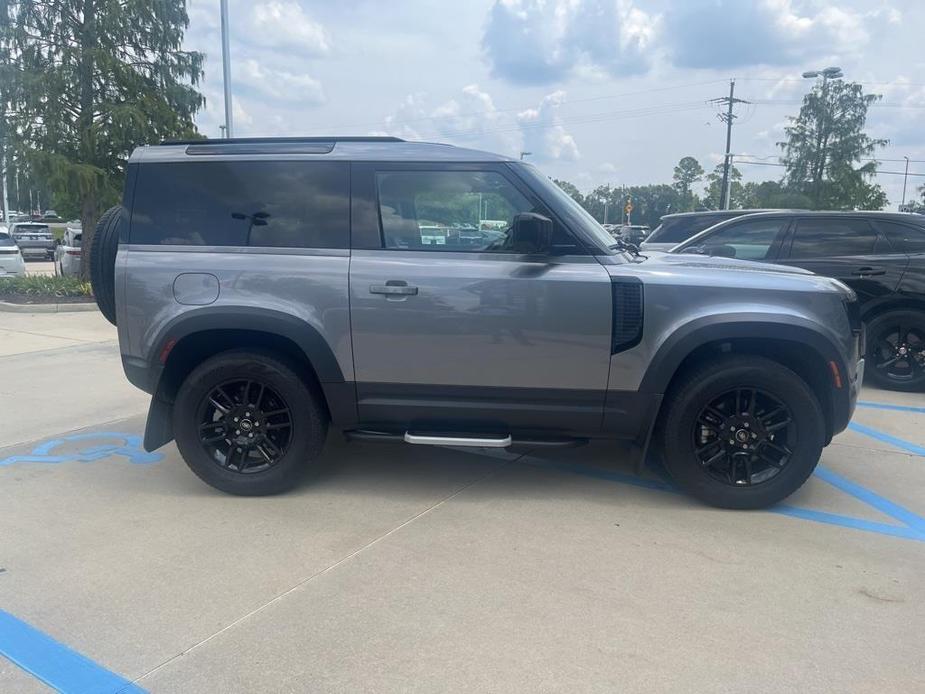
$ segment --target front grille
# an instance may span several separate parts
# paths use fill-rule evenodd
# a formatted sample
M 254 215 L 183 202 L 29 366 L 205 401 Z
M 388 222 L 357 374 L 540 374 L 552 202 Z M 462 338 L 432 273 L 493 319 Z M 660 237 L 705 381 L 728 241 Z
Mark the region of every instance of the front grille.
M 612 304 L 613 308 L 612 335 L 612 354 L 629 349 L 639 343 L 642 337 L 644 312 L 643 295 L 643 285 L 641 281 L 635 278 L 612 279 Z

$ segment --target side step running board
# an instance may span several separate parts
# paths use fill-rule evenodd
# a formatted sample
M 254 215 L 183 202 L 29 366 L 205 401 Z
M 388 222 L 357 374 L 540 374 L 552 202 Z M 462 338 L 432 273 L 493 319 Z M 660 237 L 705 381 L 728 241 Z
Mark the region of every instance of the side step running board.
M 503 437 L 491 436 L 472 436 L 461 433 L 457 435 L 443 435 L 417 434 L 408 432 L 404 434 L 366 430 L 346 430 L 343 435 L 350 441 L 404 443 L 405 442 L 416 445 L 457 446 L 477 447 L 506 448 L 512 446 L 530 448 L 561 448 L 581 446 L 588 443 L 588 439 L 584 438 L 553 437 L 540 439 Z
M 510 446 L 512 442 L 511 436 L 509 435 L 503 438 L 476 438 L 456 436 L 440 436 L 413 434 L 407 431 L 404 435 L 404 441 L 409 444 L 422 445 L 451 446 L 484 447 L 482 448 L 505 448 Z

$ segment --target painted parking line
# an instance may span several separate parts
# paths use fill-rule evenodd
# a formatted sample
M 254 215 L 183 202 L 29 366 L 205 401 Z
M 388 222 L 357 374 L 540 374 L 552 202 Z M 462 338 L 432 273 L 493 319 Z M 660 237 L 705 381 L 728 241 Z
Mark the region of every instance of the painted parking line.
M 815 476 L 865 504 L 903 524 L 896 525 L 783 504 L 767 509 L 771 513 L 888 536 L 917 541 L 925 543 L 925 519 L 866 488 L 843 477 L 819 464 L 814 472 Z M 599 479 L 656 491 L 681 494 L 677 488 L 660 474 L 661 479 L 655 480 L 636 476 L 632 474 L 602 469 L 589 466 L 549 462 L 529 456 L 524 456 L 516 462 L 540 468 Z
M 874 428 L 853 421 L 848 424 L 848 429 L 904 450 L 914 455 L 925 457 L 925 447 L 919 445 L 905 440 Z
M 863 408 L 877 409 L 925 414 L 925 407 L 889 404 L 871 401 L 858 401 L 856 406 Z
M 58 691 L 70 694 L 144 694 L 145 690 L 135 685 L 129 680 L 109 670 L 31 626 L 7 612 L 0 610 L 0 654 L 27 672 Z

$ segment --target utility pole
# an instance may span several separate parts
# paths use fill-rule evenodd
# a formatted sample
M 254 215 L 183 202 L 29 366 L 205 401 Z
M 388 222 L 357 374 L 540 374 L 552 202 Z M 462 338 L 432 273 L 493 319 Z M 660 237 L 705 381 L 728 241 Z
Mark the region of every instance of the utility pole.
M 905 206 L 906 192 L 907 179 L 908 175 L 909 161 L 909 157 L 904 155 L 905 163 L 905 169 L 904 174 L 903 185 L 902 202 L 900 208 L 901 212 Z
M 225 121 L 225 135 L 229 138 L 233 138 L 233 121 L 231 91 L 230 48 L 229 33 L 230 29 L 228 15 L 228 0 L 221 0 L 220 6 L 221 18 L 222 55 L 223 71 L 224 95 Z
M 723 170 L 723 176 L 721 190 L 720 209 L 729 209 L 729 197 L 731 161 L 731 141 L 733 120 L 738 117 L 734 114 L 734 106 L 738 103 L 746 104 L 751 102 L 734 97 L 735 79 L 730 79 L 729 96 L 712 99 L 711 103 L 719 105 L 725 105 L 727 108 L 725 113 L 721 112 L 718 115 L 719 119 L 726 124 L 726 139 Z

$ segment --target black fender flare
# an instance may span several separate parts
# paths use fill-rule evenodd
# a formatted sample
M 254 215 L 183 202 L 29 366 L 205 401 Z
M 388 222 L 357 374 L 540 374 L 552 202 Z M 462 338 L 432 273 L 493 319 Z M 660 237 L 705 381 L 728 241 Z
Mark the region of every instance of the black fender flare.
M 208 306 L 183 312 L 165 325 L 152 342 L 153 349 L 148 359 L 154 367 L 160 367 L 160 356 L 171 341 L 177 342 L 190 335 L 211 330 L 245 330 L 268 333 L 288 338 L 300 348 L 312 365 L 320 383 L 343 383 L 345 379 L 339 364 L 329 344 L 315 327 L 300 317 L 273 309 L 238 306 Z
M 834 341 L 823 332 L 818 324 L 797 316 L 747 313 L 743 314 L 725 314 L 698 318 L 680 327 L 665 340 L 653 356 L 639 387 L 639 391 L 664 394 L 678 369 L 686 357 L 702 346 L 714 342 L 742 338 L 762 338 L 778 341 L 786 341 L 810 346 L 827 362 L 834 361 L 843 376 L 849 375 L 846 358 Z
M 147 360 L 148 384 L 135 383 L 152 393 L 145 432 L 144 450 L 152 451 L 172 440 L 172 402 L 165 393 L 163 383 L 164 366 L 161 362 L 161 355 L 189 335 L 215 330 L 240 330 L 267 333 L 289 339 L 301 350 L 314 370 L 328 405 L 333 423 L 348 427 L 356 418 L 356 399 L 353 381 L 347 382 L 330 345 L 316 328 L 302 318 L 273 309 L 236 306 L 210 306 L 187 311 L 168 322 L 151 342 L 152 348 Z

